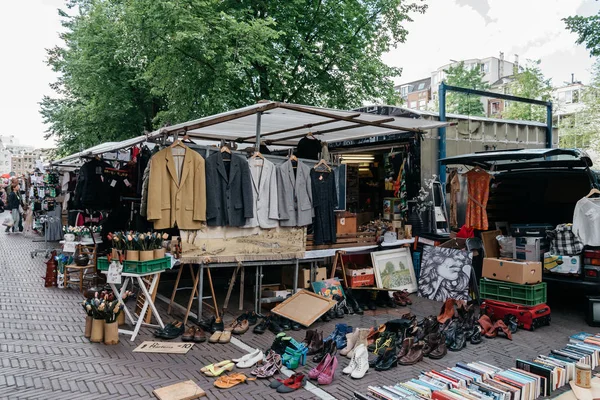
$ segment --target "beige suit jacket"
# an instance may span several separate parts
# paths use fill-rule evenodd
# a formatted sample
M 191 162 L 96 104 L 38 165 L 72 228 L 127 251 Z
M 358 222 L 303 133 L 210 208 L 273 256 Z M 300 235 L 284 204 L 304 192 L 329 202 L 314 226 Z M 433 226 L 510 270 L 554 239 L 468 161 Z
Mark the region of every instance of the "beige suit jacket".
M 206 219 L 206 189 L 205 160 L 194 150 L 186 148 L 181 174 L 182 179 L 178 180 L 177 167 L 174 161 L 171 148 L 166 148 L 155 154 L 151 159 L 148 189 L 148 198 L 147 219 L 154 223 L 154 229 L 166 229 L 176 226 L 181 229 L 194 230 L 200 229 Z

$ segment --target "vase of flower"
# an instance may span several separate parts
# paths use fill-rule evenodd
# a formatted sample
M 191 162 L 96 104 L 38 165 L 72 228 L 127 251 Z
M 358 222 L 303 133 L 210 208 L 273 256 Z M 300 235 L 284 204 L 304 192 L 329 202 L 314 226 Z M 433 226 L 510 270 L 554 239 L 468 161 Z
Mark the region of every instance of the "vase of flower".
M 118 323 L 119 322 L 115 321 L 113 322 L 104 324 L 104 344 L 107 345 L 113 345 L 118 344 L 119 340 L 118 335 Z
M 90 341 L 96 343 L 101 343 L 104 339 L 104 330 L 105 320 L 103 319 L 98 319 L 94 318 L 92 322 L 92 327 L 91 332 Z
M 126 321 L 125 317 L 125 313 L 124 312 L 120 312 L 117 318 L 117 322 L 118 326 L 120 326 L 124 325 Z
M 142 261 L 149 261 L 154 259 L 154 250 L 142 250 L 144 251 L 140 251 L 140 256 L 139 260 Z
M 86 316 L 86 320 L 84 336 L 86 338 L 90 338 L 91 336 L 92 329 L 93 317 L 91 316 Z
M 71 242 L 75 241 L 75 235 L 71 233 L 66 233 L 64 236 L 64 240 L 67 242 Z
M 161 259 L 165 257 L 165 250 L 162 246 L 161 248 L 157 249 L 154 250 L 154 259 Z
M 140 259 L 140 252 L 137 250 L 126 250 L 126 260 L 129 261 L 139 261 Z

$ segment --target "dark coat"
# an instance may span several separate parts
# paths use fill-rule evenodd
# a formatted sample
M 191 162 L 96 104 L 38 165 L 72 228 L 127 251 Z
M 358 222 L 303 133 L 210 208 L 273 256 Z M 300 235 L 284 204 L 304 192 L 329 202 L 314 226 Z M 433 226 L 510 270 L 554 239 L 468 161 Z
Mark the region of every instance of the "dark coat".
M 247 160 L 239 156 L 232 154 L 229 169 L 229 177 L 223 159 L 222 152 L 217 152 L 205 159 L 207 204 L 206 209 L 207 226 L 244 226 L 247 218 L 253 218 L 253 192 L 250 171 Z
M 112 191 L 109 180 L 104 177 L 104 172 L 105 168 L 110 168 L 110 165 L 98 159 L 92 159 L 81 167 L 79 172 L 77 184 L 75 191 L 74 206 L 77 208 L 86 208 L 98 210 L 110 209 L 112 204 L 110 195 Z
M 8 194 L 7 201 L 7 205 L 6 209 L 10 210 L 14 209 L 18 209 L 21 204 L 21 202 L 19 197 L 15 192 L 11 192 Z
M 336 243 L 336 219 L 334 211 L 338 204 L 338 197 L 336 189 L 335 176 L 335 172 L 318 172 L 311 168 L 310 176 L 311 178 L 313 204 L 315 216 L 313 220 L 313 240 L 315 245 L 319 245 L 325 243 Z

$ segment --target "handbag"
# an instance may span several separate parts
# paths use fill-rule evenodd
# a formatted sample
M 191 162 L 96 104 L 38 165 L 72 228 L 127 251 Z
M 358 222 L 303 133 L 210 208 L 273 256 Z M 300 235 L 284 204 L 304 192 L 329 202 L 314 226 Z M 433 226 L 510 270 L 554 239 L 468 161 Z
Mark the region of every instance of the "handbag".
M 3 226 L 10 227 L 14 226 L 14 220 L 12 216 L 12 215 L 9 214 L 4 220 L 2 224 Z
M 559 224 L 555 230 L 547 231 L 547 235 L 550 239 L 550 250 L 551 254 L 556 255 L 573 256 L 582 253 L 584 245 L 576 234 L 572 230 L 572 224 Z

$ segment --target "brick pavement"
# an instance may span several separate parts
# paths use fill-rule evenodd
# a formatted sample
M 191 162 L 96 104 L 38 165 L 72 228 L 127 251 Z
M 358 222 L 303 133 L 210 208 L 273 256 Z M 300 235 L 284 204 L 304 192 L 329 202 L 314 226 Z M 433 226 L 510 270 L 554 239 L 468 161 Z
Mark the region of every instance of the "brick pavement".
M 29 252 L 41 245 L 21 235 L 0 235 L 0 399 L 149 399 L 153 389 L 188 379 L 196 381 L 207 393 L 209 399 L 274 399 L 278 398 L 311 399 L 319 398 L 305 389 L 289 395 L 280 395 L 269 389 L 264 381 L 250 382 L 227 391 L 220 391 L 212 386 L 212 379 L 198 372 L 203 365 L 244 354 L 235 344 L 220 345 L 198 344 L 186 355 L 133 353 L 132 349 L 143 341 L 152 339 L 151 330 L 144 327 L 134 344 L 122 336 L 119 345 L 92 344 L 83 337 L 84 315 L 80 305 L 82 297 L 77 291 L 42 287 L 45 268 L 42 257 L 31 259 Z M 366 391 L 367 386 L 377 384 L 389 384 L 415 377 L 421 369 L 449 367 L 459 361 L 482 360 L 503 367 L 512 367 L 516 357 L 529 358 L 566 344 L 568 335 L 578 331 L 597 331 L 585 324 L 581 313 L 565 307 L 565 310 L 554 310 L 552 325 L 533 332 L 519 331 L 512 342 L 502 339 L 485 340 L 480 346 L 469 346 L 461 352 L 451 354 L 439 361 L 425 360 L 413 367 L 398 367 L 386 372 L 370 371 L 363 380 L 353 380 L 340 374 L 347 361 L 341 357 L 340 369 L 333 384 L 321 388 L 337 399 L 351 399 L 354 390 Z M 367 327 L 400 316 L 402 309 L 388 310 L 357 316 L 348 316 L 342 320 L 315 324 L 316 328 L 331 332 L 336 322 L 345 322 L 353 326 Z M 249 332 L 239 338 L 247 345 L 266 349 L 275 336 L 269 332 L 259 336 Z M 437 313 L 440 304 L 416 298 L 411 311 L 420 317 Z M 305 331 L 289 333 L 298 340 L 302 340 Z M 160 305 L 164 319 L 168 321 L 164 305 Z M 306 372 L 315 364 L 308 360 Z

